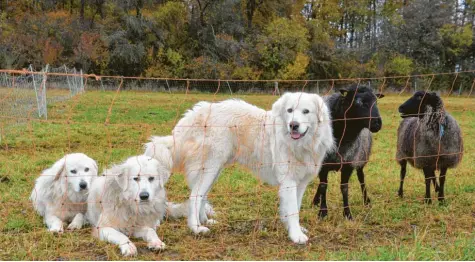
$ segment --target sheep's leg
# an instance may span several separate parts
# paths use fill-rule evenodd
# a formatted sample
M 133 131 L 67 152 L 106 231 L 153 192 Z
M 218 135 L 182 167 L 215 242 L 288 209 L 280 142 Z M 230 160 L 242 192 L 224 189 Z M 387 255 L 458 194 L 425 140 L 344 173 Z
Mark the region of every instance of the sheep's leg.
M 314 204 L 315 202 L 317 197 L 321 199 L 317 199 L 320 203 L 320 209 L 318 215 L 321 219 L 325 218 L 328 214 L 327 204 L 326 199 L 326 195 L 328 183 L 328 170 L 324 169 L 326 170 L 322 170 L 319 174 L 319 181 L 320 179 L 319 189 L 314 199 Z
M 340 185 L 343 198 L 343 205 L 344 209 L 343 211 L 344 217 L 352 221 L 352 217 L 348 201 L 349 181 L 351 175 L 353 171 L 353 167 L 349 166 L 350 165 L 346 165 L 342 168 L 341 173 L 341 185 Z
M 427 204 L 431 204 L 432 203 L 431 199 L 431 195 L 430 190 L 432 177 L 436 176 L 435 175 L 435 171 L 433 169 L 425 167 L 423 170 L 425 178 L 426 191 L 425 196 L 424 202 Z
M 320 176 L 321 173 L 324 172 L 328 172 L 325 167 L 322 167 L 322 168 L 319 173 L 319 180 L 320 182 L 318 186 L 317 191 L 314 197 L 313 201 L 313 205 L 318 206 L 320 205 L 320 201 L 322 193 L 324 189 L 322 189 L 328 185 L 326 183 L 322 183 Z
M 361 188 L 363 196 L 364 204 L 364 205 L 368 205 L 370 204 L 370 200 L 367 195 L 367 192 L 365 182 L 365 175 L 363 171 L 363 168 L 357 168 L 357 174 L 358 178 Z
M 445 200 L 444 191 L 444 186 L 447 172 L 447 168 L 442 168 L 440 173 L 439 180 L 440 185 L 439 188 L 438 195 L 438 199 L 440 204 L 444 204 Z
M 401 199 L 403 196 L 403 189 L 404 181 L 406 174 L 407 162 L 406 160 L 402 160 L 399 162 L 401 167 L 400 176 L 400 187 L 398 193 L 398 195 Z

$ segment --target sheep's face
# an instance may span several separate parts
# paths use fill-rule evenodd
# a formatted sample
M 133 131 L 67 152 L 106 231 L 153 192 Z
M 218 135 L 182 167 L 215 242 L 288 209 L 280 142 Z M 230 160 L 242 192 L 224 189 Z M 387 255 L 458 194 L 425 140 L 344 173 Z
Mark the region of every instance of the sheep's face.
M 431 93 L 423 91 L 418 91 L 398 108 L 402 118 L 411 117 L 418 117 L 422 118 L 430 107 L 436 108 L 441 102 L 440 98 L 435 92 Z
M 347 89 L 340 89 L 340 93 L 344 96 L 343 107 L 343 112 L 346 119 L 352 119 L 350 124 L 358 129 L 367 128 L 374 133 L 379 131 L 382 127 L 382 121 L 377 104 L 377 98 L 383 98 L 384 94 L 374 94 L 370 88 L 354 85 Z

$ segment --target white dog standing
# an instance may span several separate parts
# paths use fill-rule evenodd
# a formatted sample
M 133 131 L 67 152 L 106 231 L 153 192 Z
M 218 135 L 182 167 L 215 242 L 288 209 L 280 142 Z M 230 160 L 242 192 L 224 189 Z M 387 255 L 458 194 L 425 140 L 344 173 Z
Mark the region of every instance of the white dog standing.
M 30 198 L 36 211 L 43 217 L 49 231 L 59 233 L 63 232 L 63 222 L 71 222 L 67 229 L 80 229 L 85 223 L 85 215 L 87 208 L 87 197 L 90 185 L 92 184 L 93 179 L 97 177 L 98 169 L 96 162 L 85 154 L 79 153 L 73 153 L 65 156 L 59 160 L 50 168 L 42 172 L 41 176 L 37 178 L 34 188 L 31 194 Z
M 272 185 L 279 185 L 280 207 L 281 218 L 289 232 L 290 239 L 296 243 L 303 244 L 309 241 L 299 223 L 299 212 L 303 195 L 308 184 L 318 173 L 326 153 L 334 149 L 334 142 L 329 111 L 321 97 L 315 94 L 299 93 L 286 93 L 273 104 L 272 111 L 266 111 L 240 100 L 228 100 L 218 103 L 199 102 L 185 114 L 173 130 L 173 154 L 174 170 L 184 169 L 191 191 L 189 209 L 188 225 L 194 233 L 207 233 L 209 229 L 202 225 L 216 222 L 207 218 L 205 207 L 208 192 L 226 164 L 237 162 L 249 168 L 260 178 Z
M 137 254 L 137 247 L 129 240 L 128 235 L 145 240 L 151 250 L 165 249 L 165 245 L 159 238 L 156 232 L 157 222 L 165 215 L 166 201 L 166 194 L 164 186 L 170 175 L 170 163 L 171 157 L 169 151 L 164 151 L 163 162 L 144 155 L 131 157 L 123 163 L 112 167 L 104 172 L 104 176 L 99 176 L 92 185 L 88 199 L 88 208 L 87 217 L 93 227 L 93 235 L 104 241 L 119 245 L 122 254 L 127 256 Z

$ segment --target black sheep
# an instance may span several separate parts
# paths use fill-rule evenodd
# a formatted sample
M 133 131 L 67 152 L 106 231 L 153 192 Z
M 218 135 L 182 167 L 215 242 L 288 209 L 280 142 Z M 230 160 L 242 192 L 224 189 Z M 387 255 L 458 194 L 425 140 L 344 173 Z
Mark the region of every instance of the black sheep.
M 398 129 L 397 153 L 396 158 L 401 166 L 399 196 L 403 198 L 403 185 L 406 172 L 407 161 L 416 168 L 424 170 L 426 188 L 425 199 L 425 203 L 431 203 L 430 188 L 431 180 L 434 185 L 439 201 L 444 202 L 444 191 L 445 177 L 447 173 L 447 169 L 455 167 L 461 161 L 463 154 L 463 142 L 460 128 L 455 119 L 451 115 L 446 112 L 441 98 L 435 93 L 431 93 L 419 91 L 399 107 L 399 111 L 402 115 L 403 119 Z M 435 170 L 440 170 L 439 185 L 437 184 Z
M 378 132 L 382 127 L 382 122 L 376 102 L 377 98 L 381 98 L 385 96 L 381 94 L 374 94 L 369 87 L 354 84 L 347 89 L 340 89 L 340 94 L 337 93 L 324 98 L 331 112 L 333 131 L 333 135 L 336 142 L 337 151 L 327 154 L 319 174 L 320 183 L 312 204 L 320 206 L 319 216 L 322 218 L 327 216 L 326 194 L 329 171 L 341 171 L 341 190 L 343 198 L 344 216 L 349 219 L 353 219 L 352 218 L 348 202 L 348 185 L 349 179 L 354 169 L 356 168 L 363 195 L 365 205 L 369 204 L 370 200 L 367 196 L 363 169 L 369 158 L 372 144 L 372 137 L 371 132 Z

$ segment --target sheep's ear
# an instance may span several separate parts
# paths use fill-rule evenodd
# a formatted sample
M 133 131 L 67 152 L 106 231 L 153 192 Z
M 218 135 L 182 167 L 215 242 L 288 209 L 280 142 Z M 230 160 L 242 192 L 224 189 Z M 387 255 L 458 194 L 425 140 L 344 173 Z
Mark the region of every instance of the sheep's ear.
M 58 161 L 53 165 L 52 169 L 52 173 L 55 175 L 54 180 L 55 181 L 59 179 L 64 172 L 65 171 L 66 157 L 64 157 Z
M 436 106 L 440 103 L 441 99 L 439 95 L 435 92 L 430 92 L 432 93 L 427 93 L 429 97 L 428 97 L 431 104 L 431 105 L 435 107 Z
M 376 93 L 375 96 L 379 99 L 383 98 L 385 95 L 380 93 Z
M 340 88 L 339 90 L 342 96 L 346 96 L 346 95 L 348 92 L 349 91 L 345 88 Z

